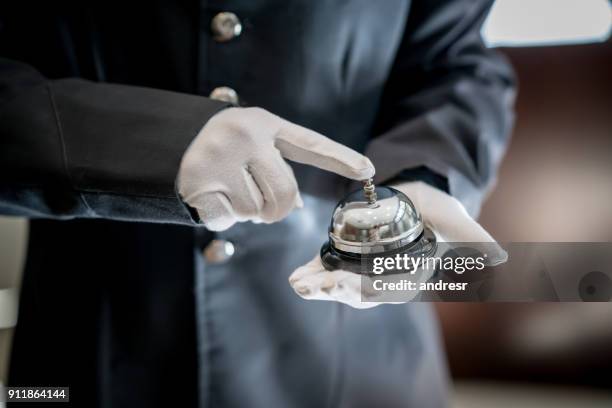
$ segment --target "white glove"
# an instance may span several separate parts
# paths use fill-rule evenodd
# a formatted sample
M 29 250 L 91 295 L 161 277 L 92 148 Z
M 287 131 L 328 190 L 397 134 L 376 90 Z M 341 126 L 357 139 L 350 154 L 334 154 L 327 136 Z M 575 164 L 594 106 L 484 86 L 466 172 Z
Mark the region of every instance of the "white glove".
M 496 265 L 507 261 L 507 254 L 495 241 L 487 231 L 471 218 L 461 203 L 453 197 L 441 191 L 422 182 L 408 182 L 392 186 L 410 198 L 417 209 L 421 214 L 424 224 L 430 228 L 434 233 L 438 242 L 454 242 L 469 243 L 478 250 L 478 243 L 483 243 L 481 250 L 485 249 L 488 256 L 488 265 Z M 369 308 L 386 302 L 377 302 L 376 293 L 369 293 L 362 290 L 361 280 L 362 275 L 342 270 L 328 271 L 323 267 L 319 254 L 313 260 L 293 272 L 289 279 L 290 284 L 298 295 L 305 299 L 320 300 L 331 300 L 344 303 L 356 308 Z M 432 276 L 433 271 L 419 270 L 416 275 L 402 274 L 393 275 L 390 279 L 410 279 L 418 283 L 426 281 Z M 416 297 L 417 291 L 412 294 Z
M 369 159 L 351 149 L 315 132 L 287 121 L 260 108 L 228 108 L 214 115 L 205 125 L 186 152 L 181 163 L 178 179 L 178 189 L 183 201 L 195 209 L 208 229 L 219 231 L 229 228 L 236 222 L 248 221 L 271 223 L 283 219 L 296 207 L 302 207 L 302 202 L 292 169 L 283 158 L 317 167 L 353 179 L 359 180 L 374 177 L 374 168 Z

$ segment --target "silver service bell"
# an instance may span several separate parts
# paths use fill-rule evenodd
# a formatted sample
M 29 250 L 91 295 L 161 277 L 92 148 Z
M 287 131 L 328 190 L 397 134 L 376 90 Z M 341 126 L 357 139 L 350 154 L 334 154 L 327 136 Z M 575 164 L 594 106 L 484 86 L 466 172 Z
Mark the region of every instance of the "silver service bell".
M 321 257 L 324 267 L 328 270 L 340 269 L 363 274 L 371 273 L 371 260 L 377 257 L 386 257 L 406 253 L 410 256 L 429 256 L 435 252 L 436 248 L 435 236 L 432 231 L 424 226 L 421 216 L 409 198 L 401 192 L 390 187 L 374 187 L 371 179 L 364 181 L 364 188 L 351 193 L 338 203 L 334 210 L 329 230 L 329 241 L 325 243 L 321 249 Z

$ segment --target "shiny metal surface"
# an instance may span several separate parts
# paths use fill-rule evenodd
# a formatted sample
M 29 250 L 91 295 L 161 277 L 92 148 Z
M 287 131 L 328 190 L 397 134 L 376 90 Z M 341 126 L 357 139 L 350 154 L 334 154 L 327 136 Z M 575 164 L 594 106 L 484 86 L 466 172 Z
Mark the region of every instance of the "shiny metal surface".
M 215 264 L 218 264 L 226 262 L 233 256 L 235 252 L 235 248 L 232 242 L 225 240 L 221 240 L 215 239 L 210 242 L 204 249 L 203 254 L 207 262 Z
M 370 204 L 375 204 L 377 200 L 376 188 L 373 182 L 372 178 L 363 181 L 364 185 L 363 187 L 364 195 L 369 205 Z
M 408 197 L 399 191 L 389 187 L 376 187 L 375 191 L 377 199 L 373 202 L 369 201 L 363 190 L 355 191 L 339 202 L 334 211 L 329 231 L 330 243 L 338 250 L 355 254 L 370 254 L 399 249 L 413 242 L 420 237 L 424 230 L 422 218 Z
M 214 39 L 219 42 L 226 42 L 240 36 L 242 29 L 242 25 L 236 14 L 229 12 L 220 12 L 211 20 L 211 29 Z
M 212 99 L 230 103 L 237 106 L 239 103 L 239 98 L 237 92 L 233 89 L 229 87 L 224 86 L 218 87 L 213 89 L 209 96 Z

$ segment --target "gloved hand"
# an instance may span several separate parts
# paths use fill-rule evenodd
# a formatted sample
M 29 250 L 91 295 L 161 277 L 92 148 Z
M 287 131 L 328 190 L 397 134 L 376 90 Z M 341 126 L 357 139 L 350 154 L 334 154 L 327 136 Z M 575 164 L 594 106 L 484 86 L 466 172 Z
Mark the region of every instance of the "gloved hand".
M 186 152 L 181 163 L 178 179 L 178 189 L 183 201 L 195 209 L 208 229 L 219 231 L 231 227 L 235 222 L 248 221 L 271 223 L 286 217 L 295 207 L 302 207 L 302 202 L 292 169 L 283 158 L 317 167 L 356 180 L 371 178 L 374 174 L 374 168 L 369 159 L 351 149 L 315 132 L 287 121 L 260 108 L 228 108 L 214 115 L 205 125 Z
M 408 182 L 392 186 L 410 198 L 416 208 L 421 214 L 424 224 L 430 228 L 434 233 L 438 242 L 452 242 L 471 243 L 475 248 L 488 253 L 488 265 L 496 265 L 507 261 L 507 254 L 495 241 L 487 231 L 471 218 L 463 206 L 458 200 L 442 191 L 421 182 Z M 394 302 L 377 302 L 377 294 L 362 291 L 361 275 L 343 270 L 328 271 L 323 267 L 319 254 L 313 260 L 293 272 L 289 279 L 290 284 L 298 295 L 305 299 L 320 300 L 331 300 L 344 303 L 356 308 L 370 308 L 380 304 Z M 401 274 L 393 275 L 392 280 L 409 279 L 420 282 L 428 280 L 432 275 L 434 271 L 420 270 L 417 275 Z M 482 248 L 478 248 L 478 243 L 483 243 Z

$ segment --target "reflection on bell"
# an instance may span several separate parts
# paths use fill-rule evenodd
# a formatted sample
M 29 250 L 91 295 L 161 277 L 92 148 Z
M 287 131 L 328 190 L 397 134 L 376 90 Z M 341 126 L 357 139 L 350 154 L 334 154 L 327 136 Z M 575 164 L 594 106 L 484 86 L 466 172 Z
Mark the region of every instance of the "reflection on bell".
M 423 225 L 422 218 L 408 197 L 398 190 L 388 187 L 374 187 L 371 181 L 366 181 L 364 189 L 353 192 L 338 203 L 334 211 L 329 229 L 329 241 L 325 243 L 321 249 L 321 257 L 324 267 L 328 270 L 340 269 L 357 273 L 371 273 L 368 260 L 378 257 L 393 256 L 406 253 L 410 256 L 429 256 L 435 252 L 436 246 L 435 234 Z

